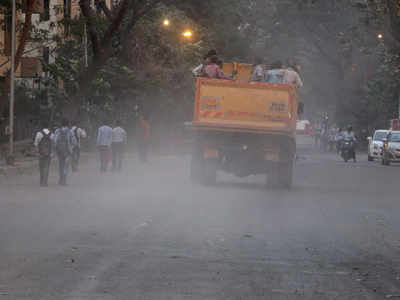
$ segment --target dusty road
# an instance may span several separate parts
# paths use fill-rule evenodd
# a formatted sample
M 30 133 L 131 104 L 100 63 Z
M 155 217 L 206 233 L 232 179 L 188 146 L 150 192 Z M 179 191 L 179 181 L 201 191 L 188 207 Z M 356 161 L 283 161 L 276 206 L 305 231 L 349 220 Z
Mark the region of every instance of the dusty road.
M 155 158 L 148 166 L 140 165 L 133 159 L 127 160 L 122 174 L 99 174 L 94 160 L 86 164 L 71 178 L 69 187 L 55 186 L 56 178 L 52 176 L 49 188 L 39 188 L 37 176 L 17 177 L 0 183 L 0 299 L 206 299 L 395 299 L 400 296 L 400 166 L 383 167 L 377 163 L 369 163 L 362 157 L 358 163 L 342 164 L 335 155 L 307 155 L 296 166 L 295 187 L 290 191 L 268 190 L 264 188 L 264 177 L 240 179 L 220 174 L 217 187 L 204 187 L 191 184 L 188 178 L 188 157 L 171 157 Z

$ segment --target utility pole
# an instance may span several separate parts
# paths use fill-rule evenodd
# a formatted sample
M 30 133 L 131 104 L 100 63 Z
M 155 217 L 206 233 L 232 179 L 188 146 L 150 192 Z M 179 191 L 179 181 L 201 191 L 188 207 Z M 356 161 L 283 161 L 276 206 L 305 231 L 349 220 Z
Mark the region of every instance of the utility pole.
M 10 161 L 13 162 L 12 158 L 14 153 L 14 92 L 15 70 L 15 45 L 16 11 L 16 0 L 12 0 L 12 17 L 11 40 L 11 63 L 10 86 L 10 92 L 9 115 L 9 153 Z
M 399 92 L 398 99 L 398 117 L 400 123 L 400 94 Z
M 88 65 L 88 52 L 87 33 L 86 22 L 84 25 L 84 60 L 85 66 L 87 69 Z

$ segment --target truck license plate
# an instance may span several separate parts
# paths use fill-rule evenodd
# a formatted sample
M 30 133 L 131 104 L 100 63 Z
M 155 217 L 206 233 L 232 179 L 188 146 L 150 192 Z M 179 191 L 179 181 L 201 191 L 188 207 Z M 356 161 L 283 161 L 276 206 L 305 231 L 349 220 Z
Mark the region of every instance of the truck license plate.
M 218 156 L 218 151 L 215 149 L 208 149 L 204 151 L 204 157 L 205 159 L 210 158 L 217 158 Z
M 268 152 L 266 153 L 265 153 L 264 157 L 266 161 L 279 161 L 279 153 L 276 153 Z

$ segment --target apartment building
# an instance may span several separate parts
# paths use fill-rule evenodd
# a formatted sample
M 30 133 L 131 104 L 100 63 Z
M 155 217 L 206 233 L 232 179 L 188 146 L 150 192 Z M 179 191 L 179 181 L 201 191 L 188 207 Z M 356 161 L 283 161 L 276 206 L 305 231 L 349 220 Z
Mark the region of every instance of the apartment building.
M 32 21 L 33 28 L 31 36 L 33 37 L 38 30 L 42 30 L 48 33 L 48 41 L 37 43 L 30 41 L 26 45 L 24 53 L 19 66 L 16 70 L 16 76 L 17 80 L 23 80 L 23 82 L 33 88 L 40 88 L 40 80 L 47 75 L 43 71 L 41 60 L 50 63 L 56 58 L 52 55 L 55 45 L 51 38 L 57 35 L 65 36 L 67 30 L 60 25 L 60 20 L 68 18 L 72 19 L 78 17 L 80 13 L 79 0 L 36 0 Z M 11 15 L 0 14 L 0 22 L 5 25 L 0 27 L 0 87 L 4 80 L 6 72 L 10 69 L 11 45 L 11 23 L 12 19 Z M 23 23 L 25 18 L 24 5 L 25 0 L 17 0 L 23 7 L 17 11 L 17 24 Z M 17 32 L 16 43 L 16 47 L 18 47 L 18 36 L 19 32 Z M 107 0 L 106 3 L 110 8 L 111 0 Z M 90 0 L 92 6 L 95 6 L 95 0 Z
M 51 36 L 59 33 L 58 22 L 62 16 L 60 13 L 60 8 L 63 4 L 64 0 L 37 0 L 32 17 L 32 23 L 33 27 L 31 36 L 33 37 L 36 31 L 41 29 L 48 31 L 49 42 L 35 43 L 30 41 L 26 44 L 24 53 L 19 66 L 16 70 L 16 76 L 17 80 L 23 80 L 34 88 L 35 82 L 40 82 L 40 78 L 44 76 L 42 69 L 41 60 L 51 62 L 51 48 L 55 46 L 50 42 Z M 10 68 L 11 48 L 11 26 L 12 16 L 3 14 L 0 18 L 3 24 L 3 28 L 0 28 L 0 81 L 5 75 Z M 17 10 L 17 24 L 24 23 L 25 15 L 23 1 L 21 1 L 22 6 L 22 10 Z M 16 47 L 18 47 L 19 37 L 20 31 L 17 31 L 16 42 Z

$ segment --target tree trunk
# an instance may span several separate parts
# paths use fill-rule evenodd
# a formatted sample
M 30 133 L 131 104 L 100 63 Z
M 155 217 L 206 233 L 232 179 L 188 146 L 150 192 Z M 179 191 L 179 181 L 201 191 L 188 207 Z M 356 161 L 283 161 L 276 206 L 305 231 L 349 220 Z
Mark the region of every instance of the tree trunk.
M 400 42 L 400 0 L 387 0 L 387 3 L 389 11 L 391 28 L 392 33 L 395 39 Z
M 17 69 L 21 61 L 21 59 L 25 49 L 26 43 L 29 37 L 31 29 L 32 17 L 33 10 L 36 0 L 27 0 L 27 6 L 25 16 L 25 21 L 21 35 L 18 43 L 18 47 L 16 52 L 14 61 L 15 65 L 15 70 Z M 4 83 L 3 92 L 0 98 L 0 116 L 4 115 L 6 107 L 7 107 L 8 103 L 10 88 L 10 77 L 11 75 L 9 70 L 6 75 L 5 81 Z

